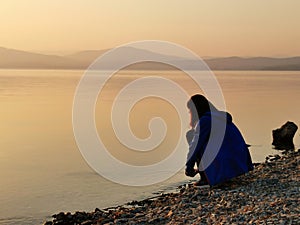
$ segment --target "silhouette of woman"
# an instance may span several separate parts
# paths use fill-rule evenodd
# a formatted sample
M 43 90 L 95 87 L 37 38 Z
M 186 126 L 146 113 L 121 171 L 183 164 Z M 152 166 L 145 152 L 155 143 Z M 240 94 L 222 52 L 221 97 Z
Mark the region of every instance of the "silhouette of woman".
M 191 118 L 190 123 L 192 129 L 187 132 L 186 137 L 189 144 L 189 151 L 186 164 L 185 175 L 193 177 L 199 172 L 201 179 L 194 185 L 215 185 L 223 182 L 235 177 L 253 170 L 253 166 L 248 148 L 239 130 L 232 121 L 232 116 L 226 112 L 220 111 L 202 95 L 197 94 L 191 97 L 187 103 Z M 220 144 L 219 149 L 209 149 L 215 145 L 208 145 L 209 140 L 216 143 L 215 138 L 220 138 L 217 125 L 217 130 L 212 129 L 212 120 L 214 124 L 223 124 L 225 131 L 222 135 L 223 140 Z M 213 151 L 218 153 L 213 156 L 213 160 L 203 170 L 203 154 L 211 155 Z M 197 164 L 198 168 L 194 169 L 195 164 Z

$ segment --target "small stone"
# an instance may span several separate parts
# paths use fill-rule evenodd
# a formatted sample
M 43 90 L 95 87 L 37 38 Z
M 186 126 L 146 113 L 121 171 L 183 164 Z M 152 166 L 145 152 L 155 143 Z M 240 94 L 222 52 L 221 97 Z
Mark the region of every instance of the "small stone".
M 128 219 L 126 218 L 120 218 L 122 219 L 118 219 L 114 221 L 114 223 L 119 224 L 123 224 L 128 222 Z
M 93 223 L 93 221 L 89 220 L 82 222 L 81 225 L 92 225 Z
M 173 215 L 173 211 L 171 210 L 170 210 L 167 215 L 167 217 L 171 217 Z
M 94 212 L 101 212 L 103 211 L 98 208 L 95 208 Z
M 53 217 L 56 219 L 53 221 L 63 221 L 65 218 L 65 213 L 63 212 L 61 212 L 58 214 L 53 215 Z
M 52 225 L 54 224 L 50 221 L 48 221 L 43 224 L 45 225 Z

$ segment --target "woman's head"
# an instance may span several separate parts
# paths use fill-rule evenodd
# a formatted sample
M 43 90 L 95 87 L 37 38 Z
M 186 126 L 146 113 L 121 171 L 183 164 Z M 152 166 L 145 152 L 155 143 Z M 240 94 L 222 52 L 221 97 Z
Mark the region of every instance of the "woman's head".
M 197 122 L 206 112 L 210 112 L 212 107 L 213 108 L 214 108 L 210 102 L 202 95 L 198 94 L 196 94 L 191 97 L 187 103 L 187 106 L 190 111 L 191 115 L 191 120 L 190 124 L 193 128 L 195 126 Z

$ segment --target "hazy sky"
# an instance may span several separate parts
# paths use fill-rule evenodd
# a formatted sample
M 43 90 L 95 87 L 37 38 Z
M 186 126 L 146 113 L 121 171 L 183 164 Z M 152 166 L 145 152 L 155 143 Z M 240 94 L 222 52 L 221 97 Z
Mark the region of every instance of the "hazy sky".
M 0 46 L 4 47 L 41 52 L 68 52 L 80 50 L 113 48 L 118 45 L 133 41 L 149 39 L 156 39 L 174 42 L 189 48 L 202 56 L 287 56 L 300 55 L 300 0 L 159 0 L 40 0 L 0 0 Z

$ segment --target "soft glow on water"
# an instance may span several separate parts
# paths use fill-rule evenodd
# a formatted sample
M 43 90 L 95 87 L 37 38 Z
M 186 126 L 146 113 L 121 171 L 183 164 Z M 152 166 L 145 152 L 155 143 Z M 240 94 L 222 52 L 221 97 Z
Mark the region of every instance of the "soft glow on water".
M 149 196 L 154 192 L 183 181 L 188 180 L 182 172 L 164 183 L 152 186 L 139 188 L 127 187 L 112 183 L 99 176 L 87 166 L 78 149 L 75 142 L 72 129 L 72 108 L 73 98 L 76 86 L 84 71 L 13 70 L 0 70 L 0 99 L 1 103 L 0 114 L 1 127 L 0 132 L 0 224 L 40 223 L 47 216 L 60 211 L 91 210 L 97 207 L 102 208 Z M 271 145 L 271 130 L 279 127 L 288 120 L 293 121 L 299 126 L 300 72 L 246 71 L 220 71 L 216 74 L 224 93 L 227 109 L 232 115 L 234 121 L 240 129 L 248 143 L 254 145 L 250 150 L 254 161 L 263 161 L 266 155 L 276 152 Z M 197 90 L 194 84 L 185 80 L 184 76 L 179 76 L 181 72 L 167 71 L 121 71 L 116 80 L 108 85 L 106 91 L 101 94 L 106 104 L 110 105 L 111 98 L 115 95 L 118 88 L 133 79 L 143 75 L 163 74 L 173 80 L 184 84 L 184 88 L 192 95 Z M 134 119 L 141 123 L 157 113 L 150 110 L 148 115 L 138 106 L 132 110 Z M 106 126 L 109 121 L 101 120 L 101 110 L 105 110 L 97 102 L 96 109 L 96 122 L 100 131 L 102 125 Z M 132 155 L 122 155 L 116 142 L 109 143 L 115 150 L 115 154 L 124 160 L 132 161 Z M 161 159 L 170 152 L 165 148 L 163 154 L 152 152 L 151 159 L 142 159 L 147 163 Z M 172 107 L 167 108 L 162 117 L 167 117 L 166 123 L 171 125 L 176 116 L 172 111 Z M 133 123 L 131 128 L 144 137 L 148 136 L 147 123 L 143 124 L 143 130 Z M 161 102 L 153 102 L 153 108 L 163 108 Z M 298 131 L 295 137 L 295 143 L 299 147 L 300 140 Z M 171 141 L 165 144 L 171 148 L 175 143 Z M 169 137 L 175 137 L 179 134 L 175 132 Z M 108 132 L 103 134 L 108 137 L 112 134 Z M 188 125 L 184 129 L 188 129 Z

